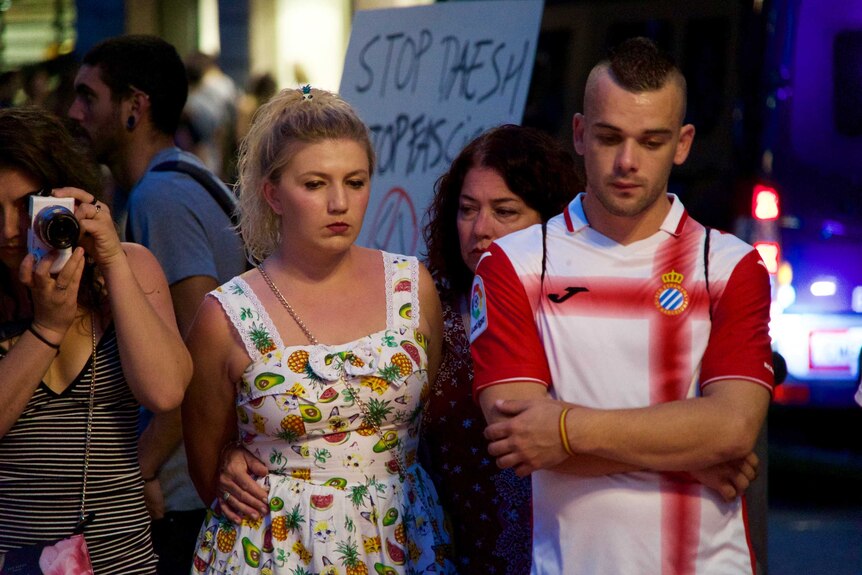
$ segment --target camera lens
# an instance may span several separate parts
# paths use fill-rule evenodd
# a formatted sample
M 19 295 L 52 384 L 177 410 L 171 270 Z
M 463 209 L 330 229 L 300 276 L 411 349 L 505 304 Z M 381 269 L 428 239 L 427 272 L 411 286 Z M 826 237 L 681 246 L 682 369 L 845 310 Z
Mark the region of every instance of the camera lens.
M 36 218 L 34 227 L 41 241 L 55 249 L 63 249 L 76 246 L 80 230 L 78 222 L 73 213 L 66 207 L 56 205 L 47 207 L 40 211 Z

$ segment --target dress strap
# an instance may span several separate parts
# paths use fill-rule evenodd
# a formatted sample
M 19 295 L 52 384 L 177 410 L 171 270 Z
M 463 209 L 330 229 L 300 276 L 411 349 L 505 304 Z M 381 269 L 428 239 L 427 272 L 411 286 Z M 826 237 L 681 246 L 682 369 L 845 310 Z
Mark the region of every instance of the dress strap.
M 387 291 L 387 323 L 390 328 L 405 326 L 411 329 L 418 329 L 420 313 L 418 291 L 418 261 L 415 257 L 383 252 Z
M 208 294 L 218 300 L 240 337 L 250 358 L 254 361 L 277 349 L 283 349 L 284 345 L 269 315 L 248 283 L 239 277 L 235 277 L 215 290 Z

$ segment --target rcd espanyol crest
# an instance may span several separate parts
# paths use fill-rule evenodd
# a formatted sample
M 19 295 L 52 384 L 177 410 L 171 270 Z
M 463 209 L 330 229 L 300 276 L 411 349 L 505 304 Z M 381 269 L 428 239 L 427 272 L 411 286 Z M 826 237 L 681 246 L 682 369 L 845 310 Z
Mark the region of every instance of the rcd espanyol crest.
M 684 279 L 684 275 L 673 270 L 669 272 L 661 275 L 661 279 L 663 284 L 657 291 L 655 295 L 655 304 L 658 310 L 664 314 L 673 316 L 682 313 L 687 307 L 689 303 L 689 296 L 687 292 L 681 284 Z

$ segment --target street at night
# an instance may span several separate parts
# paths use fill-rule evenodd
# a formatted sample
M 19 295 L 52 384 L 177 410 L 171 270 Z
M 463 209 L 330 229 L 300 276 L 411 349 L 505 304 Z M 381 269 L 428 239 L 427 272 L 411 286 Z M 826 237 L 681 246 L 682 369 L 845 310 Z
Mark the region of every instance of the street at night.
M 859 432 L 862 421 L 862 409 L 822 410 L 774 407 L 769 418 L 769 478 L 768 555 L 769 573 L 773 575 L 862 575 L 862 448 L 862 436 Z

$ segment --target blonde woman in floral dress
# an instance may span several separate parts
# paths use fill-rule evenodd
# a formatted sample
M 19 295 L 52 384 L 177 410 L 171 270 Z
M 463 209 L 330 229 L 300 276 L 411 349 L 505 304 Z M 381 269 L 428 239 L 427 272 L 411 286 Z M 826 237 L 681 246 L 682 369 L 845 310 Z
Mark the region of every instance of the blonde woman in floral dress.
M 429 273 L 416 259 L 355 246 L 367 205 L 374 155 L 365 127 L 349 105 L 332 93 L 306 88 L 281 92 L 260 110 L 240 151 L 241 229 L 248 251 L 260 265 L 215 290 L 202 305 L 187 340 L 196 368 L 183 407 L 184 430 L 191 475 L 203 499 L 214 502 L 200 533 L 192 571 L 205 573 L 334 574 L 449 572 L 448 540 L 433 484 L 415 460 L 423 395 L 439 364 L 442 326 L 440 303 Z M 264 512 L 235 524 L 227 510 L 233 493 L 218 482 L 220 453 L 238 443 L 267 466 L 255 483 L 267 494 Z

